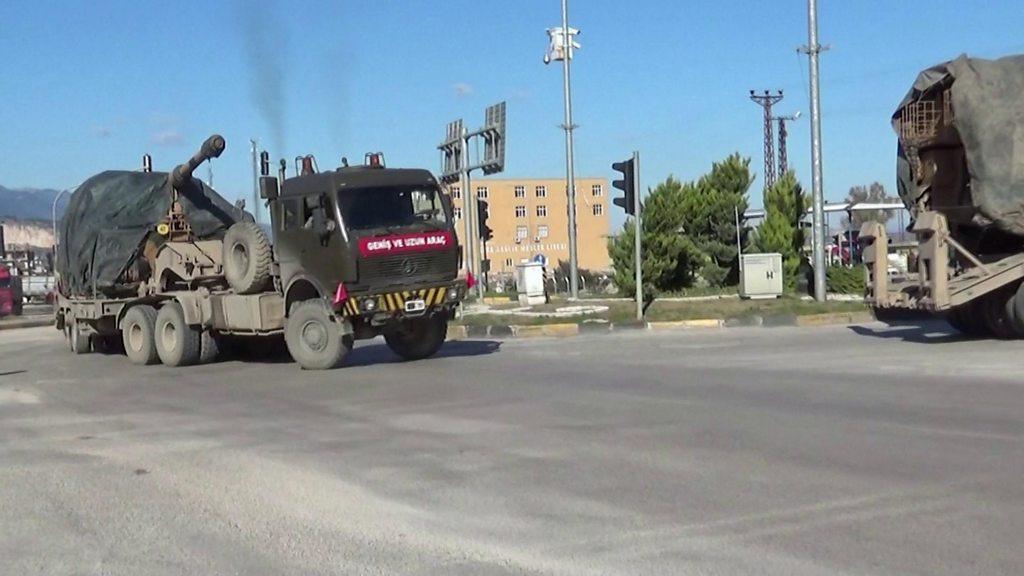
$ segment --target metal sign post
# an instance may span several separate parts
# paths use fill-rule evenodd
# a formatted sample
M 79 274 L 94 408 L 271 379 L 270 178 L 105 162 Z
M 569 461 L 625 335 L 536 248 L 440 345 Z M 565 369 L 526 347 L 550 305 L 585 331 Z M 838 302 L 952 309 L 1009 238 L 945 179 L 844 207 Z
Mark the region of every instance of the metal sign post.
M 470 131 L 463 127 L 462 120 L 450 123 L 447 130 L 447 139 L 437 147 L 442 151 L 442 168 L 441 181 L 448 184 L 458 181 L 463 188 L 463 217 L 465 221 L 466 235 L 465 239 L 466 269 L 477 278 L 477 295 L 482 298 L 485 292 L 485 286 L 481 281 L 484 268 L 483 258 L 483 248 L 480 244 L 479 227 L 479 216 L 476 212 L 476 195 L 471 189 L 471 171 L 479 169 L 486 175 L 503 172 L 505 163 L 506 115 L 506 102 L 501 102 L 487 108 L 485 112 L 485 125 L 478 130 Z M 471 144 L 474 137 L 482 138 L 484 145 L 483 157 L 480 163 L 472 165 L 470 155 Z
M 635 262 L 636 304 L 636 317 L 639 322 L 643 320 L 642 263 L 642 248 L 641 244 L 642 234 L 642 218 L 641 211 L 642 207 L 640 197 L 640 165 L 639 152 L 634 151 L 633 156 L 633 164 L 634 166 L 633 177 L 635 221 Z

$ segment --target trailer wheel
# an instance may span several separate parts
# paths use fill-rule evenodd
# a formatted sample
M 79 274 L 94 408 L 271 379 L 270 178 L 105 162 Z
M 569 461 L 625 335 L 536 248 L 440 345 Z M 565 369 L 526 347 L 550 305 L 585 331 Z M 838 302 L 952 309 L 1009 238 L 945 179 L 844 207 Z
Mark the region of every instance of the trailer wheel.
M 966 335 L 976 337 L 982 337 L 988 335 L 988 331 L 981 313 L 980 306 L 975 302 L 960 306 L 950 311 L 946 318 L 947 322 L 956 330 Z
M 70 327 L 70 335 L 69 342 L 72 352 L 79 355 L 91 352 L 90 336 L 82 329 L 81 324 L 76 321 Z
M 418 360 L 427 358 L 434 355 L 444 343 L 447 333 L 447 320 L 442 316 L 432 316 L 434 317 L 403 320 L 396 329 L 390 330 L 384 334 L 385 341 L 390 349 L 405 360 Z
M 1011 339 L 1016 338 L 1016 331 L 1010 319 L 1006 313 L 1006 302 L 1008 297 L 1005 292 L 998 291 L 989 295 L 982 300 L 980 306 L 981 314 L 984 320 L 984 324 L 995 337 L 1001 339 Z
M 122 337 L 126 354 L 131 362 L 141 365 L 153 365 L 159 361 L 155 340 L 155 328 L 157 313 L 153 307 L 148 305 L 138 305 L 129 309 L 122 322 Z
M 161 307 L 157 315 L 155 325 L 155 346 L 160 360 L 167 366 L 185 366 L 197 364 L 201 356 L 201 330 L 187 325 L 181 305 L 177 301 L 172 301 Z
M 254 222 L 238 222 L 230 227 L 224 237 L 222 258 L 225 276 L 230 286 L 240 294 L 249 294 L 261 292 L 265 289 L 270 279 L 270 270 L 272 258 L 271 246 L 264 232 Z
M 291 356 L 302 368 L 312 370 L 332 369 L 341 365 L 353 346 L 352 336 L 346 333 L 342 325 L 323 301 L 318 299 L 299 302 L 295 304 L 287 320 L 285 332 L 285 342 Z

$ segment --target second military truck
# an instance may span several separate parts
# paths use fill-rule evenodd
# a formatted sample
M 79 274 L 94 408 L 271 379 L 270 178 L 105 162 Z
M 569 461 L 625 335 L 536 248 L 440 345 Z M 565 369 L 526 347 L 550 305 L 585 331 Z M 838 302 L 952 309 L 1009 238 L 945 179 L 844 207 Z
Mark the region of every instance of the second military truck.
M 342 364 L 355 340 L 383 335 L 388 346 L 405 360 L 431 357 L 444 343 L 449 322 L 473 279 L 459 276 L 460 258 L 450 200 L 427 170 L 385 168 L 381 154 L 367 155 L 367 164 L 317 172 L 312 156 L 305 158 L 297 176 L 284 179 L 284 161 L 278 178 L 270 175 L 266 158 L 259 189 L 270 211 L 270 232 L 255 223 L 251 215 L 228 203 L 191 174 L 197 166 L 225 150 L 223 137 L 209 137 L 198 153 L 170 173 L 107 171 L 85 182 L 73 195 L 61 227 L 57 256 L 58 288 L 56 323 L 75 353 L 120 348 L 137 364 L 191 365 L 211 360 L 226 341 L 257 347 L 282 335 L 290 355 L 305 369 L 330 369 Z

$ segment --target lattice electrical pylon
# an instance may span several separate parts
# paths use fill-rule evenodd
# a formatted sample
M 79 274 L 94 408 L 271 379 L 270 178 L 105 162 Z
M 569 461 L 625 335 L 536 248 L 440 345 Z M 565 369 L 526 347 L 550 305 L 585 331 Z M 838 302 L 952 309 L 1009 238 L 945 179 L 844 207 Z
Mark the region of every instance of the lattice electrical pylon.
M 783 99 L 783 92 L 780 90 L 773 94 L 766 90 L 761 94 L 756 94 L 755 90 L 750 90 L 750 99 L 761 106 L 764 112 L 764 187 L 766 191 L 773 186 L 776 180 L 776 174 L 772 107 Z

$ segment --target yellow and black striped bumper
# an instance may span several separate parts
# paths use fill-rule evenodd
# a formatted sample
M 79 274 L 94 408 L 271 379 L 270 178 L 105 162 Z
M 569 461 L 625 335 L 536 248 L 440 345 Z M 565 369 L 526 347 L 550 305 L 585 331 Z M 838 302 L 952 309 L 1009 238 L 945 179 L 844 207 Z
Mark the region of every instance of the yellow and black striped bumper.
M 402 291 L 363 296 L 352 296 L 344 303 L 342 310 L 346 316 L 354 316 L 364 313 L 389 312 L 405 312 L 405 302 L 412 300 L 423 300 L 426 310 L 451 302 L 446 299 L 449 291 L 455 289 L 447 286 L 435 287 L 409 291 Z M 376 304 L 371 311 L 365 304 L 368 299 L 373 300 Z

